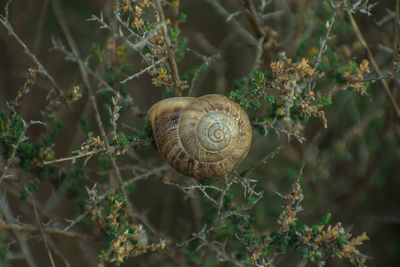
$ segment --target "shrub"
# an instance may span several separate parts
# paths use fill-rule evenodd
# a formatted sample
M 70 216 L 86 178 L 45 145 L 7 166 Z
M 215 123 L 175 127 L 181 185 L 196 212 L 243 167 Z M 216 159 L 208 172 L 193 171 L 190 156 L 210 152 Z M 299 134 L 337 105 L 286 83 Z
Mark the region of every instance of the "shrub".
M 57 266 L 104 266 L 108 264 L 126 266 L 329 266 L 352 264 L 356 266 L 398 264 L 398 243 L 397 175 L 400 156 L 398 147 L 400 110 L 397 102 L 398 70 L 399 1 L 382 1 L 378 4 L 360 0 L 302 1 L 164 1 L 160 0 L 70 1 L 51 0 L 37 6 L 15 0 L 2 3 L 0 72 L 3 102 L 0 114 L 0 198 L 0 262 L 2 266 Z M 245 161 L 232 172 L 215 179 L 199 180 L 181 175 L 166 164 L 156 151 L 151 129 L 146 119 L 148 108 L 159 99 L 177 96 L 200 96 L 209 93 L 225 94 L 240 104 L 248 114 L 253 128 L 253 145 Z

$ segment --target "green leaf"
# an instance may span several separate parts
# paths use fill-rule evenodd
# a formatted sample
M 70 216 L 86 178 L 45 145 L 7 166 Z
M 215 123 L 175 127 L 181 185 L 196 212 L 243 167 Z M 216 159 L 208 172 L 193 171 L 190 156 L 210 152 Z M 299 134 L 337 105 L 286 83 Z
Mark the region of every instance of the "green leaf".
M 323 225 L 327 225 L 330 220 L 332 216 L 331 213 L 327 213 L 321 220 L 321 224 Z
M 183 23 L 186 22 L 187 16 L 185 13 L 181 12 L 180 12 L 178 16 L 178 21 L 179 23 Z
M 322 97 L 318 99 L 314 102 L 314 105 L 318 105 L 320 104 L 324 106 L 327 106 L 332 104 L 332 100 L 331 97 Z
M 170 35 L 171 40 L 176 40 L 180 33 L 180 30 L 179 29 L 175 29 L 171 27 L 169 27 L 168 31 L 169 33 L 169 37 Z
M 126 146 L 129 142 L 128 138 L 126 136 L 123 132 L 119 132 L 121 133 L 118 133 L 118 144 L 120 148 L 122 148 L 126 147 Z

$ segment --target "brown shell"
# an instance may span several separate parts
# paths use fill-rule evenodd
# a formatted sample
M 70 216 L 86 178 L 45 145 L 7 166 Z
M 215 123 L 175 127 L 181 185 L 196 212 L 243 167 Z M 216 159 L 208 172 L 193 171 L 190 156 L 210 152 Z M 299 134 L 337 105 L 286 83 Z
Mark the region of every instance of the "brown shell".
M 163 158 L 174 168 L 187 176 L 199 178 L 209 178 L 223 175 L 232 171 L 234 167 L 241 163 L 246 156 L 250 147 L 252 136 L 251 126 L 247 115 L 239 104 L 222 95 L 212 94 L 197 98 L 187 97 L 178 97 L 165 99 L 153 105 L 149 111 L 148 116 L 153 132 L 156 144 Z

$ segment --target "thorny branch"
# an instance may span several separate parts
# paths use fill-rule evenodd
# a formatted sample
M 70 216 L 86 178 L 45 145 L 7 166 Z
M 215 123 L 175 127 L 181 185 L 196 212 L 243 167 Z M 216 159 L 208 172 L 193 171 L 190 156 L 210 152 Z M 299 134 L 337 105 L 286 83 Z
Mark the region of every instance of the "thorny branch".
M 68 161 L 73 161 L 73 162 L 77 159 L 84 157 L 90 158 L 94 155 L 99 154 L 103 154 L 103 153 L 108 151 L 106 147 L 96 149 L 92 150 L 82 153 L 79 151 L 76 152 L 79 154 L 71 156 L 52 160 L 44 161 L 42 163 L 43 165 L 47 165 L 57 163 Z M 125 149 L 139 145 L 144 143 L 146 141 L 142 140 L 137 140 L 126 145 Z M 121 149 L 115 145 L 114 147 L 110 147 L 111 152 L 115 154 L 117 152 Z
M 199 249 L 203 246 L 205 246 L 215 253 L 217 258 L 218 262 L 229 262 L 233 264 L 235 265 L 233 266 L 238 266 L 242 267 L 245 266 L 245 265 L 236 260 L 233 256 L 228 255 L 226 252 L 225 245 L 220 243 L 216 241 L 208 241 L 208 240 L 205 236 L 197 234 L 193 234 L 193 236 L 201 240 L 202 242 L 199 248 L 197 249 Z
M 130 80 L 135 79 L 148 72 L 151 70 L 155 69 L 159 64 L 163 63 L 166 59 L 167 58 L 162 58 L 153 64 L 130 76 L 121 81 L 122 85 Z
M 21 248 L 23 256 L 30 267 L 34 267 L 37 266 L 33 258 L 32 252 L 27 242 L 26 237 L 18 230 L 13 228 L 10 230 L 12 230 Z M 1 196 L 0 209 L 1 213 L 3 214 L 6 219 L 6 220 L 9 225 L 13 224 L 14 218 L 9 206 L 8 203 L 5 198 L 5 194 Z
M 52 6 L 65 35 L 74 55 L 77 58 L 84 82 L 89 91 L 90 99 L 95 112 L 95 117 L 101 136 L 105 143 L 107 153 L 112 165 L 118 185 L 124 196 L 126 200 L 126 207 L 125 212 L 134 220 L 133 207 L 129 199 L 128 195 L 124 186 L 123 185 L 123 180 L 120 172 L 115 160 L 109 141 L 107 134 L 105 132 L 98 107 L 96 101 L 95 94 L 90 84 L 86 70 L 83 62 L 80 58 L 78 50 L 74 40 L 64 20 L 59 4 L 58 0 L 52 0 Z
M 64 229 L 62 230 L 57 229 L 53 227 L 42 225 L 44 232 L 51 234 L 63 236 L 71 238 L 75 238 L 85 240 L 92 240 L 95 238 L 92 236 L 70 232 Z M 40 229 L 32 225 L 28 224 L 8 224 L 1 220 L 0 221 L 0 228 L 3 229 L 14 230 L 19 231 L 38 232 L 41 230 Z
M 217 206 L 218 206 L 218 202 L 214 199 L 207 193 L 207 189 L 210 189 L 218 191 L 222 191 L 222 189 L 218 187 L 214 186 L 212 186 L 202 185 L 196 182 L 195 183 L 194 185 L 182 185 L 169 181 L 166 179 L 165 179 L 162 181 L 166 184 L 175 186 L 181 190 L 186 194 L 190 196 L 192 195 L 192 191 L 196 189 L 197 189 L 209 200 L 214 204 Z
M 181 86 L 179 77 L 178 68 L 176 63 L 175 54 L 174 48 L 171 42 L 168 32 L 168 30 L 165 19 L 164 11 L 162 6 L 160 0 L 155 0 L 161 21 L 160 20 L 161 24 L 165 43 L 166 43 L 166 48 L 168 53 L 169 65 L 171 69 L 171 72 L 173 80 L 173 90 L 174 92 L 176 97 L 182 96 L 180 89 Z
M 267 163 L 268 160 L 272 159 L 279 154 L 283 147 L 283 145 L 279 145 L 278 147 L 274 149 L 275 150 L 269 153 L 263 158 L 261 160 L 257 161 L 254 163 L 240 174 L 240 176 L 245 178 L 246 177 L 254 170 L 259 166 L 263 164 Z
M 354 30 L 358 39 L 363 47 L 366 51 L 369 59 L 373 68 L 379 77 L 383 76 L 377 63 L 374 56 L 369 48 L 369 47 L 354 18 L 352 14 L 349 10 L 346 10 L 347 14 L 347 15 Z M 386 81 L 387 80 L 381 79 L 380 81 L 384 89 L 387 96 L 392 104 L 393 108 L 394 106 L 395 113 L 398 119 L 400 119 L 400 108 L 395 99 Z
M 46 233 L 43 228 L 42 225 L 36 205 L 35 200 L 32 193 L 26 188 L 26 192 L 29 192 L 32 202 L 32 205 L 35 217 L 38 224 L 39 231 L 44 243 L 49 259 L 52 267 L 55 267 L 55 264 L 53 256 L 49 246 Z
M 20 38 L 15 32 L 11 24 L 9 23 L 8 18 L 8 7 L 11 2 L 12 1 L 8 1 L 6 7 L 6 16 L 0 15 L 0 23 L 5 27 L 8 32 L 18 43 L 23 49 L 26 55 L 30 57 L 31 59 L 36 65 L 38 69 L 38 73 L 40 73 L 44 75 L 53 85 L 57 91 L 59 95 L 63 96 L 63 91 L 62 91 L 53 77 L 49 74 L 47 70 L 37 58 L 31 51 L 28 47 Z
M 17 144 L 13 144 L 13 149 L 10 157 L 8 158 L 6 166 L 4 168 L 0 177 L 0 186 L 4 179 L 6 179 L 8 176 L 8 172 L 15 159 L 16 153 L 20 144 L 29 138 L 25 136 L 25 135 L 27 131 L 30 126 L 35 124 L 39 124 L 46 125 L 42 122 L 38 121 L 31 121 L 28 123 L 26 123 L 23 119 L 22 121 L 24 124 L 24 129 L 21 133 L 16 143 Z
M 125 187 L 150 176 L 164 171 L 169 167 L 165 165 L 147 170 L 142 173 L 134 171 L 134 178 L 124 181 L 121 174 L 123 168 L 117 165 L 115 158 L 118 148 L 110 145 L 109 138 L 116 138 L 119 106 L 117 101 L 113 101 L 115 110 L 109 110 L 112 115 L 112 130 L 110 134 L 106 132 L 103 126 L 98 105 L 97 106 L 95 91 L 88 80 L 90 74 L 104 86 L 118 96 L 115 90 L 102 79 L 80 58 L 78 49 L 61 13 L 58 0 L 52 0 L 53 8 L 70 46 L 73 51 L 69 53 L 65 48 L 60 49 L 71 59 L 78 62 L 85 86 L 89 89 L 89 98 L 95 112 L 95 117 L 104 146 L 96 149 L 68 157 L 41 162 L 45 165 L 78 159 L 84 157 L 88 160 L 92 155 L 107 153 L 111 163 L 115 178 L 118 184 L 117 188 L 107 189 L 107 192 L 90 202 L 84 213 L 72 220 L 63 230 L 59 230 L 49 225 L 41 223 L 35 201 L 31 193 L 32 204 L 38 227 L 32 225 L 15 223 L 6 215 L 7 223 L 0 220 L 0 228 L 14 231 L 29 265 L 35 266 L 31 253 L 25 241 L 21 239 L 20 231 L 39 232 L 43 240 L 52 266 L 55 266 L 51 248 L 56 253 L 48 238 L 48 234 L 60 235 L 85 240 L 93 239 L 93 237 L 69 232 L 70 229 L 80 222 L 104 199 L 118 190 L 122 191 L 127 204 L 127 212 L 131 218 L 136 218 L 142 221 L 153 233 L 158 234 L 157 229 L 148 222 L 146 218 L 137 212 L 129 201 Z M 283 144 L 262 159 L 255 163 L 239 175 L 236 171 L 225 177 L 225 184 L 221 187 L 197 183 L 181 185 L 168 181 L 163 180 L 167 184 L 176 186 L 186 194 L 193 197 L 193 191 L 198 190 L 212 203 L 216 206 L 217 211 L 212 224 L 208 229 L 206 224 L 201 232 L 193 233 L 191 238 L 179 245 L 185 245 L 194 240 L 200 240 L 200 244 L 196 251 L 206 247 L 217 256 L 217 262 L 229 262 L 236 266 L 245 266 L 233 256 L 228 253 L 224 242 L 215 241 L 216 231 L 223 227 L 218 224 L 223 219 L 231 217 L 250 217 L 245 213 L 240 212 L 250 210 L 264 195 L 255 191 L 256 181 L 252 179 L 247 179 L 248 174 L 258 166 L 265 163 L 277 155 L 281 151 Z M 168 34 L 168 30 L 163 11 L 162 0 L 156 0 L 157 6 L 161 20 L 159 25 L 149 33 L 148 38 L 162 28 L 168 56 L 160 59 L 147 67 L 119 82 L 124 83 L 154 69 L 168 59 L 173 81 L 173 90 L 177 96 L 181 96 L 180 83 L 175 57 L 175 51 Z M 255 201 L 249 206 L 236 210 L 224 209 L 224 198 L 234 183 L 240 183 L 244 189 L 244 197 L 251 196 L 257 196 Z M 318 54 L 312 68 L 316 69 L 327 47 L 336 12 L 326 25 L 327 33 L 321 40 Z M 254 8 L 252 0 L 245 1 L 249 6 L 245 9 L 259 39 L 264 37 L 258 21 L 259 18 L 257 12 Z M 124 39 L 128 42 L 131 36 L 141 39 L 137 44 L 129 43 L 134 46 L 144 44 L 151 45 L 147 39 L 135 35 L 128 23 L 123 21 L 120 16 L 116 13 L 117 20 L 131 35 Z M 9 176 L 8 172 L 19 144 L 25 140 L 26 127 L 14 147 L 13 153 L 0 177 L 0 183 Z M 29 50 L 14 32 L 8 21 L 8 12 L 6 7 L 6 17 L 1 16 L 0 20 L 6 20 L 7 24 L 1 21 L 8 31 L 23 47 L 25 52 L 29 55 L 31 54 Z M 284 133 L 289 137 L 293 136 L 302 142 L 305 138 L 282 129 L 277 129 L 266 123 L 256 123 L 253 125 L 275 130 Z M 33 55 L 32 59 L 38 67 L 39 71 L 49 78 L 53 85 L 59 90 L 52 78 Z M 93 17 L 93 19 L 99 21 L 103 27 L 108 27 L 101 14 L 101 18 Z M 140 144 L 144 140 L 138 140 L 127 145 L 129 147 Z M 304 162 L 298 175 L 300 177 L 304 167 Z M 203 264 L 207 256 L 208 250 L 203 257 Z M 94 190 L 95 186 L 91 189 L 87 189 L 88 193 Z M 389 95 L 395 107 L 394 98 Z M 196 80 L 192 79 L 192 88 Z M 381 77 L 378 68 L 377 73 Z M 106 254 L 110 254 L 110 248 Z M 213 195 L 219 196 L 215 199 Z M 351 20 L 351 13 L 348 14 Z M 234 14 L 228 18 L 233 18 Z

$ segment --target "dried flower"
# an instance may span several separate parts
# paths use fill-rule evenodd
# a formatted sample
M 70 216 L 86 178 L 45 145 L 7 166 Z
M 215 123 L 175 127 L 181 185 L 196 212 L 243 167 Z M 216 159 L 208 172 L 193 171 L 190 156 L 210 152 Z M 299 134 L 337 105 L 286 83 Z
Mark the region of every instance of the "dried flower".
M 355 73 L 354 73 L 350 71 L 345 71 L 343 74 L 347 81 L 347 83 L 344 87 L 345 90 L 351 87 L 352 88 L 357 92 L 361 94 L 361 95 L 366 94 L 367 85 L 364 80 L 364 73 L 370 73 L 369 65 L 369 61 L 365 58 L 360 64 L 358 68 Z

